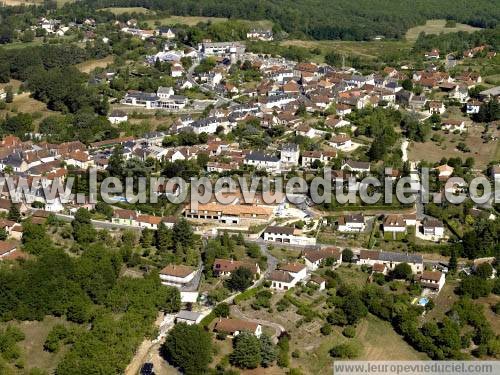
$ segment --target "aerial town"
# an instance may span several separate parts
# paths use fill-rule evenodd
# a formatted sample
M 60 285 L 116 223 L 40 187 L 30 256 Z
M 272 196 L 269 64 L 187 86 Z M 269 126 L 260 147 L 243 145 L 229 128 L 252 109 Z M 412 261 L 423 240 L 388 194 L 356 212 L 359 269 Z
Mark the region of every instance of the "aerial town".
M 498 9 L 485 26 L 474 25 L 466 19 L 429 20 L 393 37 L 381 28 L 359 39 L 353 30 L 340 37 L 307 34 L 272 21 L 247 21 L 245 17 L 191 16 L 161 6 L 127 7 L 135 2 L 94 0 L 0 5 L 0 351 L 0 374 L 222 374 L 329 374 L 337 361 L 500 360 L 500 71 Z

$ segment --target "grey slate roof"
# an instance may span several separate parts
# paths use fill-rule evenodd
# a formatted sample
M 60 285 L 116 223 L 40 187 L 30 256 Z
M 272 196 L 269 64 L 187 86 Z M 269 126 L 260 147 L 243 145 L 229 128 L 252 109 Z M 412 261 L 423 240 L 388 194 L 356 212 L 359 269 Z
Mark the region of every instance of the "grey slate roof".
M 294 227 L 276 226 L 268 226 L 265 231 L 265 233 L 284 234 L 292 235 L 294 231 Z
M 380 252 L 379 253 L 379 260 L 383 261 L 396 262 L 403 263 L 401 262 L 412 263 L 423 263 L 423 258 L 421 255 L 413 254 L 408 254 L 393 252 L 388 252 L 382 251 Z
M 246 160 L 253 160 L 267 162 L 279 162 L 280 159 L 278 157 L 261 153 L 262 152 L 252 152 L 246 156 Z
M 176 316 L 176 318 L 186 320 L 192 321 L 196 321 L 201 315 L 201 314 L 196 312 L 185 310 L 181 310 Z

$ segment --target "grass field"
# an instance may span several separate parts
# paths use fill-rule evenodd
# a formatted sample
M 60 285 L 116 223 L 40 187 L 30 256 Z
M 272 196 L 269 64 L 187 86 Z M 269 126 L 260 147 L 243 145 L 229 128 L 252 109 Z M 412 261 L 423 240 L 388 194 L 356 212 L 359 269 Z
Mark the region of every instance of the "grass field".
M 13 49 L 29 47 L 42 45 L 43 41 L 42 42 L 42 38 L 36 38 L 36 39 L 30 42 L 15 42 L 7 44 L 3 44 L 1 48 L 6 49 Z
M 182 24 L 190 26 L 193 26 L 201 22 L 207 22 L 209 21 L 213 23 L 222 22 L 229 20 L 226 18 L 214 17 L 182 16 L 172 16 L 165 18 L 160 18 L 152 20 L 146 21 L 150 27 L 155 26 L 155 23 L 159 23 L 163 25 L 167 25 Z
M 105 11 L 109 11 L 114 14 L 118 15 L 126 13 L 150 14 L 154 14 L 154 12 L 150 10 L 143 7 L 112 7 L 108 8 L 105 8 L 99 9 Z
M 55 324 L 60 324 L 68 325 L 72 324 L 61 318 L 57 318 L 52 316 L 47 316 L 42 322 L 35 321 L 13 322 L 7 323 L 18 327 L 25 333 L 25 339 L 18 344 L 21 350 L 21 356 L 24 360 L 26 370 L 33 368 L 40 368 L 48 373 L 52 373 L 66 351 L 63 345 L 57 353 L 51 353 L 44 350 L 43 346 L 48 334 Z M 4 326 L 7 324 L 3 323 L 0 326 Z
M 484 144 L 481 135 L 484 126 L 472 125 L 469 129 L 468 134 L 463 142 L 468 146 L 471 152 L 465 153 L 456 149 L 458 143 L 462 141 L 461 136 L 452 134 L 446 134 L 439 132 L 445 139 L 440 144 L 430 141 L 423 143 L 414 142 L 410 145 L 409 152 L 409 160 L 426 160 L 432 162 L 436 162 L 440 160 L 445 156 L 449 158 L 452 157 L 460 157 L 464 159 L 468 157 L 474 157 L 476 167 L 484 168 L 492 160 L 498 160 L 500 157 L 500 142 L 492 141 Z M 493 130 L 497 137 L 498 130 Z
M 43 4 L 44 0 L 0 0 L 0 4 L 3 4 L 7 6 L 32 5 L 38 5 Z M 62 6 L 66 3 L 74 1 L 75 0 L 56 0 L 58 7 Z
M 428 20 L 425 25 L 416 26 L 408 30 L 406 34 L 406 40 L 413 42 L 418 38 L 418 36 L 421 32 L 425 32 L 427 34 L 431 34 L 448 33 L 462 31 L 471 32 L 476 31 L 481 29 L 475 27 L 464 24 L 457 23 L 455 27 L 449 28 L 445 27 L 446 20 L 442 19 L 438 19 L 436 20 Z
M 39 5 L 43 3 L 43 0 L 2 0 L 1 2 L 0 0 L 0 4 L 4 4 L 6 6 L 11 6 L 28 5 Z
M 284 40 L 281 45 L 288 46 L 296 46 L 308 48 L 319 48 L 322 52 L 324 54 L 332 50 L 339 53 L 345 53 L 351 55 L 355 55 L 366 58 L 373 59 L 385 55 L 401 51 L 410 51 L 411 45 L 404 41 L 351 41 L 332 41 L 326 40 L 318 41 L 308 40 L 310 41 L 300 40 Z M 323 57 L 322 55 L 317 55 L 315 60 L 322 61 Z
M 33 118 L 33 123 L 35 124 L 35 128 L 37 128 L 37 124 L 46 117 L 56 113 L 48 109 L 45 103 L 41 102 L 30 97 L 30 93 L 21 93 L 23 94 L 15 95 L 12 103 L 7 104 L 6 109 L 0 111 L 0 119 L 4 119 L 8 113 L 9 116 L 14 116 L 18 113 L 28 113 L 32 114 Z M 11 84 L 15 91 L 16 87 L 18 87 L 17 81 L 11 81 Z
M 323 336 L 318 333 L 313 339 L 313 342 L 307 342 L 306 346 L 301 345 L 302 341 L 298 339 L 296 344 L 290 348 L 292 351 L 296 349 L 301 352 L 300 358 L 292 359 L 293 366 L 301 368 L 304 373 L 319 374 L 331 374 L 332 365 L 334 360 L 329 354 L 330 349 L 336 345 L 348 342 L 352 342 L 361 348 L 361 355 L 356 359 L 363 360 L 420 360 L 427 359 L 426 355 L 418 352 L 412 348 L 394 331 L 389 323 L 370 314 L 363 319 L 357 327 L 356 337 L 352 339 L 348 339 L 343 336 L 341 327 L 335 327 L 332 333 L 328 336 Z M 295 343 L 296 340 L 291 340 Z
M 354 266 L 350 267 L 344 264 L 338 268 L 334 271 L 339 274 L 341 280 L 343 280 L 346 284 L 351 285 L 355 285 L 361 287 L 367 282 L 368 274 L 360 271 L 359 267 Z
M 100 59 L 95 59 L 86 61 L 76 65 L 76 66 L 80 71 L 85 73 L 89 73 L 95 69 L 98 68 L 105 68 L 109 65 L 113 63 L 115 57 L 111 56 L 107 56 L 107 57 Z
M 205 22 L 218 23 L 228 21 L 228 18 L 216 17 L 189 16 L 188 16 L 171 16 L 164 18 L 159 18 L 146 21 L 149 27 L 153 27 L 159 24 L 164 25 L 170 25 L 181 24 L 190 26 L 194 26 L 201 22 L 207 23 Z M 237 21 L 248 23 L 250 27 L 256 27 L 271 28 L 273 24 L 271 21 L 265 20 L 252 21 L 242 20 Z

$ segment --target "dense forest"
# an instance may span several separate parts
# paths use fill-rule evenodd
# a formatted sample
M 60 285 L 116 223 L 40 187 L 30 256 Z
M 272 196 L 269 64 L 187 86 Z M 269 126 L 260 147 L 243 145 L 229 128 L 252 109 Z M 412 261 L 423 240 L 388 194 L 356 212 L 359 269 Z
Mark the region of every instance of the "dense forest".
M 315 0 L 249 0 L 245 1 L 231 0 L 222 1 L 214 0 L 188 0 L 180 2 L 175 0 L 88 0 L 89 5 L 95 9 L 113 6 L 140 6 L 174 15 L 187 16 L 210 16 L 258 20 L 267 19 L 273 21 L 277 27 L 296 36 L 306 36 L 318 39 L 368 40 L 379 34 L 391 38 L 401 38 L 408 28 L 424 23 L 428 19 L 445 18 L 480 27 L 495 28 L 500 18 L 500 9 L 496 0 L 477 0 L 473 2 L 461 0 L 418 0 L 360 0 L 356 1 L 340 0 L 333 1 Z

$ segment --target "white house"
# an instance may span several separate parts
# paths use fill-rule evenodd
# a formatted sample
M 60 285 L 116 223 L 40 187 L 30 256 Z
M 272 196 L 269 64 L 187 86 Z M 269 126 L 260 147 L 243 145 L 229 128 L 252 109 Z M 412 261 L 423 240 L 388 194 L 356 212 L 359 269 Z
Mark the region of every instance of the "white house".
M 179 287 L 185 286 L 191 282 L 194 278 L 196 274 L 197 270 L 185 265 L 174 265 L 170 264 L 163 268 L 160 272 L 160 277 L 162 284 L 167 285 Z
M 342 251 L 335 247 L 329 247 L 319 250 L 310 250 L 305 252 L 303 256 L 306 266 L 309 271 L 314 271 L 318 269 L 323 261 L 327 259 L 333 259 L 336 264 L 342 264 L 342 256 L 341 258 Z
M 444 224 L 440 221 L 436 219 L 425 218 L 423 225 L 423 231 L 424 235 L 439 239 L 444 237 Z
M 296 263 L 290 263 L 288 264 L 280 265 L 278 270 L 272 271 L 267 278 L 271 283 L 271 288 L 278 290 L 288 290 L 292 288 L 299 282 L 303 280 L 307 277 L 307 269 L 305 265 Z
M 347 150 L 351 148 L 352 146 L 352 141 L 350 137 L 348 135 L 344 134 L 340 134 L 333 137 L 332 138 L 329 142 L 330 145 L 334 148 L 342 150 Z
M 283 167 L 290 167 L 297 166 L 299 162 L 300 152 L 299 146 L 295 144 L 284 144 L 281 150 L 280 156 L 280 160 Z
M 423 270 L 423 256 L 415 254 L 410 254 L 391 252 L 380 251 L 366 250 L 361 250 L 359 257 L 359 264 L 365 264 L 372 267 L 378 263 L 384 264 L 389 270 L 393 270 L 396 265 L 401 263 L 405 263 L 409 264 L 412 269 L 412 273 L 421 273 Z
M 326 285 L 326 280 L 321 277 L 317 275 L 312 275 L 309 281 L 312 284 L 318 286 L 318 290 L 321 291 L 325 289 Z
M 182 77 L 182 76 L 184 73 L 184 69 L 182 65 L 178 63 L 173 63 L 171 69 L 171 76 L 175 78 Z
M 439 271 L 423 271 L 422 275 L 420 279 L 420 282 L 423 287 L 428 288 L 439 293 L 442 288 L 445 284 L 445 274 Z
M 219 126 L 227 126 L 229 123 L 227 119 L 220 118 L 216 117 L 208 117 L 197 120 L 193 122 L 189 125 L 196 134 L 206 133 L 208 134 L 212 134 L 216 133 Z
M 278 270 L 288 272 L 295 280 L 297 282 L 304 280 L 307 276 L 307 268 L 304 264 L 298 263 L 284 263 L 286 264 L 282 264 L 278 265 Z
M 174 95 L 174 90 L 172 87 L 168 87 L 160 86 L 157 90 L 157 96 L 161 99 L 167 99 Z
M 267 241 L 281 243 L 285 243 L 293 245 L 314 246 L 316 243 L 316 238 L 312 237 L 303 236 L 293 227 L 268 226 L 264 232 L 264 240 Z
M 281 169 L 280 160 L 278 157 L 264 154 L 260 152 L 253 152 L 245 156 L 244 164 L 253 166 L 257 169 L 262 169 L 270 173 L 279 173 Z
M 336 151 L 305 151 L 302 156 L 302 167 L 306 168 L 311 167 L 313 163 L 317 160 L 324 164 L 326 164 L 333 160 L 336 156 L 337 155 Z
M 158 229 L 158 225 L 162 222 L 162 217 L 158 216 L 148 215 L 137 215 L 137 219 L 138 226 L 142 228 L 146 228 L 154 230 Z
M 256 337 L 260 337 L 262 333 L 262 329 L 261 325 L 253 322 L 238 319 L 230 318 L 219 318 L 215 325 L 214 330 L 215 332 L 224 333 L 228 334 L 234 337 L 238 335 L 244 331 L 248 332 L 256 336 Z
M 124 111 L 118 110 L 113 110 L 109 116 L 108 115 L 108 120 L 113 124 L 117 124 L 119 123 L 128 121 L 128 116 Z
M 446 108 L 443 102 L 439 101 L 429 101 L 428 103 L 429 109 L 429 113 L 432 114 L 443 114 L 446 110 Z
M 461 133 L 466 131 L 467 129 L 466 125 L 464 120 L 454 119 L 446 119 L 442 120 L 442 128 L 449 131 L 453 132 L 457 131 Z
M 338 218 L 338 232 L 356 233 L 363 232 L 366 226 L 365 223 L 365 219 L 363 214 L 350 214 L 346 215 L 343 215 Z
M 271 272 L 267 278 L 271 283 L 271 288 L 278 290 L 288 290 L 294 287 L 296 283 L 296 281 L 289 273 L 285 271 L 276 270 Z
M 406 223 L 402 215 L 396 214 L 389 214 L 384 218 L 383 227 L 384 232 L 398 233 L 402 233 L 406 232 Z
M 450 99 L 455 99 L 462 103 L 466 103 L 467 102 L 469 98 L 468 89 L 467 85 L 463 85 L 461 84 L 456 86 L 454 90 L 452 90 L 449 94 Z

